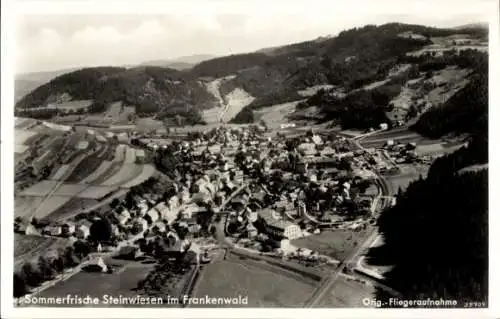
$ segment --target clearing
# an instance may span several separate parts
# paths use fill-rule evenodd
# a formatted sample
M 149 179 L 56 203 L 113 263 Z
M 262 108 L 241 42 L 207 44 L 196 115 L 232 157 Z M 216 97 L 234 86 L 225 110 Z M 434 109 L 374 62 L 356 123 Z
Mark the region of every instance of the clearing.
M 193 296 L 198 297 L 208 296 L 227 297 L 248 296 L 248 305 L 241 305 L 244 307 L 297 307 L 303 304 L 314 291 L 314 286 L 305 283 L 273 271 L 266 270 L 256 266 L 247 264 L 243 261 L 234 261 L 225 260 L 208 264 L 201 274 L 199 280 L 194 289 Z M 238 306 L 232 305 L 229 307 L 236 307 Z M 218 307 L 224 307 L 222 304 Z
M 402 164 L 397 166 L 400 168 L 400 173 L 396 175 L 385 176 L 386 180 L 391 184 L 389 185 L 392 189 L 390 193 L 396 195 L 398 188 L 405 190 L 411 182 L 418 179 L 421 174 L 424 179 L 426 177 L 428 170 L 428 166 L 424 165 L 406 165 Z
M 285 124 L 290 122 L 288 118 L 291 115 L 296 111 L 296 107 L 302 100 L 291 102 L 270 106 L 257 110 L 253 111 L 256 122 L 263 120 L 270 129 L 279 129 L 281 124 Z
M 232 120 L 243 108 L 251 103 L 255 98 L 243 89 L 239 88 L 236 88 L 224 96 L 225 104 L 220 116 L 220 120 L 223 122 L 228 122 Z
M 308 248 L 321 254 L 329 256 L 340 261 L 344 260 L 362 243 L 368 232 L 367 230 L 354 231 L 352 230 L 343 230 L 340 229 L 336 230 L 324 230 L 319 234 L 312 235 L 291 241 L 292 245 L 303 248 Z

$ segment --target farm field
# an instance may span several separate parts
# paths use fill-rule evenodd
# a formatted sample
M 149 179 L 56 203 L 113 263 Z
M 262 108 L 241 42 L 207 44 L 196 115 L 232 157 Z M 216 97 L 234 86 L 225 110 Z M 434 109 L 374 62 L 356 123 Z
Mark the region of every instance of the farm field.
M 19 129 L 15 129 L 15 136 L 14 141 L 15 139 L 15 144 L 25 144 L 26 141 L 32 137 L 40 133 L 34 131 L 28 130 Z
M 399 187 L 404 191 L 411 182 L 418 179 L 421 174 L 425 178 L 428 171 L 428 167 L 423 165 L 416 166 L 412 165 L 398 165 L 400 169 L 400 173 L 396 175 L 385 176 L 390 185 L 391 189 L 391 193 L 393 194 L 397 193 Z
M 67 202 L 44 218 L 51 221 L 56 220 L 63 219 L 67 214 L 72 214 L 77 211 L 91 207 L 99 203 L 97 200 L 90 199 L 84 198 L 72 198 Z
M 241 305 L 244 307 L 297 307 L 304 303 L 314 291 L 314 286 L 306 284 L 284 275 L 280 275 L 270 271 L 243 263 L 225 260 L 219 262 L 208 264 L 201 274 L 199 281 L 194 289 L 193 296 L 200 297 L 207 295 L 211 296 L 226 297 L 248 296 L 248 305 Z M 232 304 L 231 307 L 237 307 Z
M 142 165 L 132 164 L 123 164 L 119 171 L 112 176 L 108 179 L 101 183 L 99 183 L 103 186 L 107 186 L 120 185 L 129 181 L 135 178 L 141 174 L 143 169 Z
M 40 255 L 49 253 L 55 251 L 59 248 L 63 248 L 67 246 L 69 242 L 65 239 L 62 238 L 46 237 L 31 235 L 14 234 L 14 267 L 15 269 L 22 266 L 24 262 L 35 259 Z
M 140 174 L 133 179 L 122 185 L 120 186 L 124 188 L 129 188 L 137 185 L 142 183 L 154 175 L 156 171 L 156 169 L 154 166 L 150 164 L 145 164 L 147 165 L 142 165 L 142 170 Z
M 15 144 L 14 147 L 14 153 L 21 154 L 27 151 L 30 147 L 26 145 L 19 144 Z
M 39 196 L 17 196 L 14 200 L 14 216 L 19 217 L 29 217 L 42 202 L 43 201 L 43 197 Z
M 135 290 L 139 282 L 147 276 L 150 271 L 154 268 L 155 264 L 144 264 L 138 261 L 126 261 L 111 259 L 106 259 L 105 262 L 118 268 L 116 272 L 111 274 L 82 271 L 64 281 L 62 281 L 40 293 L 39 297 L 53 297 L 64 296 L 69 293 L 84 296 L 98 297 L 102 299 L 102 295 L 111 294 L 114 296 L 134 297 L 138 294 Z M 123 305 L 112 305 L 115 307 L 123 307 Z M 109 307 L 110 305 L 101 305 Z M 158 305 L 164 307 L 167 305 Z M 150 307 L 152 305 L 144 305 Z
M 57 171 L 50 177 L 48 178 L 51 180 L 56 180 L 56 181 L 61 179 L 66 173 L 70 169 L 70 165 L 68 164 L 63 164 L 65 165 L 61 165 Z
M 81 192 L 89 186 L 86 185 L 74 184 L 64 183 L 55 191 L 54 195 L 56 196 L 60 196 L 71 197 L 76 195 Z
M 44 180 L 43 180 L 22 191 L 20 195 L 27 196 L 44 196 L 48 194 L 58 183 L 58 181 Z
M 59 109 L 72 110 L 76 110 L 86 108 L 90 106 L 93 102 L 92 100 L 78 100 L 74 101 L 69 101 L 62 103 L 50 103 L 43 109 Z
M 90 186 L 77 195 L 76 196 L 76 197 L 84 199 L 99 199 L 107 195 L 107 194 L 117 190 L 118 188 L 119 187 L 109 186 Z
M 83 184 L 91 183 L 95 181 L 98 177 L 105 173 L 108 170 L 112 163 L 109 161 L 101 161 L 100 165 L 89 175 L 84 178 L 80 181 L 79 182 Z M 96 161 L 95 161 L 96 164 L 100 162 Z M 89 173 L 92 170 L 88 169 Z
M 39 218 L 37 219 L 42 219 L 48 216 L 55 210 L 62 206 L 71 199 L 71 197 L 61 196 L 51 196 L 51 197 L 45 200 L 37 207 L 32 212 L 34 217 Z
M 343 278 L 336 283 L 325 297 L 319 301 L 318 307 L 325 308 L 331 307 L 336 308 L 348 307 L 365 308 L 362 302 L 364 298 L 375 298 L 375 288 L 369 285 L 367 285 L 345 278 Z
M 316 235 L 312 235 L 291 241 L 292 245 L 303 248 L 307 248 L 317 252 L 334 258 L 340 261 L 345 260 L 361 243 L 367 232 L 366 230 L 357 231 L 357 232 L 350 230 L 343 230 L 339 229 L 337 230 L 325 230 Z
M 290 122 L 288 116 L 292 115 L 296 111 L 296 106 L 300 101 L 296 101 L 292 102 L 286 103 L 271 106 L 267 107 L 257 110 L 253 111 L 256 121 L 263 120 L 267 124 L 269 128 L 274 129 L 279 129 L 281 124 L 285 124 Z

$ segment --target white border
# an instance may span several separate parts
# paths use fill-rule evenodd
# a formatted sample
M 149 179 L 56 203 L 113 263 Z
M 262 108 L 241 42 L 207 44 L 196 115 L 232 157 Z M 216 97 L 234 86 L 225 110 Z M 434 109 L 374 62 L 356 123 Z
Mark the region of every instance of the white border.
M 500 313 L 499 304 L 494 302 L 500 300 L 499 276 L 494 270 L 500 269 L 498 254 L 494 243 L 498 243 L 499 207 L 498 170 L 495 164 L 500 163 L 498 150 L 492 142 L 490 149 L 490 213 L 490 272 L 490 308 L 486 310 L 419 310 L 333 309 L 212 309 L 128 309 L 124 312 L 117 309 L 60 308 L 56 309 L 30 308 L 14 309 L 12 301 L 12 277 L 13 235 L 12 231 L 13 215 L 8 212 L 13 211 L 13 194 L 12 190 L 13 176 L 13 129 L 13 69 L 15 53 L 14 13 L 21 12 L 29 14 L 81 14 L 112 13 L 121 14 L 198 13 L 212 12 L 223 13 L 240 13 L 257 12 L 261 6 L 255 5 L 256 1 L 198 0 L 112 1 L 26 1 L 18 0 L 16 4 L 5 0 L 0 2 L 2 7 L 1 44 L 2 54 L 1 129 L 2 137 L 1 152 L 2 156 L 1 167 L 2 231 L 1 250 L 2 298 L 1 303 L 2 317 L 42 318 L 95 317 L 120 318 L 127 316 L 132 317 L 171 318 L 202 318 L 206 317 L 233 318 L 260 317 L 265 318 L 287 317 L 294 318 L 313 317 L 364 318 L 368 317 L 393 318 L 412 318 L 421 317 L 442 318 L 446 316 L 457 318 L 499 317 Z M 431 1 L 434 5 L 438 2 L 443 11 L 449 6 L 466 5 L 474 12 L 490 12 L 490 117 L 490 141 L 494 141 L 498 136 L 497 123 L 500 123 L 499 115 L 499 40 L 498 1 L 442 1 Z M 356 13 L 383 14 L 426 13 L 425 1 L 383 1 L 357 0 L 358 4 Z M 304 1 L 265 1 L 267 12 L 273 14 L 300 13 L 304 10 Z M 353 14 L 342 9 L 341 2 L 309 0 L 306 5 L 320 12 L 331 12 L 333 20 L 336 14 Z

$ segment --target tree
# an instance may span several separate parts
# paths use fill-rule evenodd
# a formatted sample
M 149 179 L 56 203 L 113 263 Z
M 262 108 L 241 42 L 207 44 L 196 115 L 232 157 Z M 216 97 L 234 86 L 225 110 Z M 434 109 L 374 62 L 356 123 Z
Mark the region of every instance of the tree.
M 23 296 L 27 294 L 29 291 L 25 278 L 21 275 L 17 273 L 14 273 L 13 282 L 13 292 L 14 298 L 18 298 Z
M 112 226 L 110 221 L 106 218 L 102 218 L 102 219 L 97 220 L 91 225 L 90 230 L 90 235 L 91 239 L 97 242 L 106 242 L 110 240 L 111 239 L 112 231 Z
M 41 274 L 42 278 L 44 281 L 53 279 L 55 276 L 56 272 L 51 262 L 46 257 L 42 256 L 40 256 L 37 264 Z

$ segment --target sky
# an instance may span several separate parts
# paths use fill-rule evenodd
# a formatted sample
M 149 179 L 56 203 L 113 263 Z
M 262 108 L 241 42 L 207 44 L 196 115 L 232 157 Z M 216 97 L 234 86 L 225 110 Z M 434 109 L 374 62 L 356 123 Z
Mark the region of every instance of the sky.
M 153 60 L 161 60 L 200 54 L 208 54 L 220 56 L 253 51 L 261 48 L 309 40 L 326 35 L 334 35 L 343 30 L 368 24 L 379 24 L 394 22 L 412 23 L 443 27 L 452 27 L 464 24 L 487 21 L 483 9 L 473 1 L 462 2 L 422 1 L 426 4 L 410 7 L 398 6 L 399 10 L 372 10 L 353 1 L 348 1 L 337 7 L 327 7 L 324 11 L 310 5 L 308 9 L 289 11 L 278 11 L 262 7 L 266 2 L 254 2 L 250 10 L 237 10 L 233 12 L 212 10 L 204 12 L 198 10 L 161 14 L 138 13 L 134 14 L 104 14 L 100 13 L 70 14 L 53 13 L 41 14 L 24 13 L 18 15 L 17 21 L 15 64 L 16 73 L 24 73 L 55 70 L 78 67 L 110 65 L 131 65 Z

